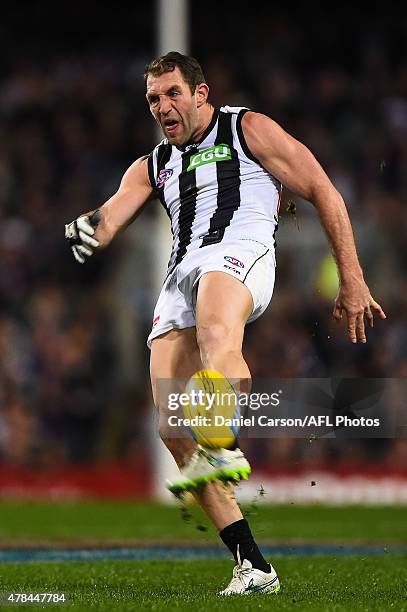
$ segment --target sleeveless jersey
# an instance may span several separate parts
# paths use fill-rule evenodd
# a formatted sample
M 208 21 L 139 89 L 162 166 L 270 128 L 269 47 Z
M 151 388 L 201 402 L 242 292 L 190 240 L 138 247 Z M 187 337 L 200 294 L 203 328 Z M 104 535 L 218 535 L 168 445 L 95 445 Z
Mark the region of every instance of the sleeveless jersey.
M 169 263 L 169 273 L 177 266 L 187 253 L 223 241 L 242 239 L 256 240 L 271 248 L 275 246 L 274 236 L 278 223 L 278 212 L 282 186 L 260 163 L 251 153 L 245 141 L 241 124 L 243 115 L 249 109 L 225 106 L 215 110 L 211 122 L 198 142 L 190 144 L 182 149 L 172 145 L 165 139 L 153 150 L 148 159 L 149 180 L 170 218 L 173 237 L 172 251 Z

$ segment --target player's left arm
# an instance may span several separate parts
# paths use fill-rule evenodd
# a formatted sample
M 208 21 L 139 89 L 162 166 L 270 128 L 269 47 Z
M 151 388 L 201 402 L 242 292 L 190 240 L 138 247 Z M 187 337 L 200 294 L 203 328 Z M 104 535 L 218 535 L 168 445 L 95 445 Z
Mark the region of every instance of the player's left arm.
M 370 326 L 373 327 L 373 312 L 383 319 L 387 317 L 381 307 L 373 298 L 363 276 L 363 272 L 358 259 L 351 223 L 343 198 L 335 188 L 318 162 L 308 148 L 287 133 L 275 122 L 267 116 L 247 111 L 242 120 L 242 128 L 246 142 L 251 152 L 267 170 L 289 189 L 314 205 L 331 244 L 338 268 L 340 282 L 339 291 L 335 301 L 333 316 L 339 323 L 345 311 L 348 322 L 348 332 L 352 342 L 366 342 L 364 319 L 365 315 Z

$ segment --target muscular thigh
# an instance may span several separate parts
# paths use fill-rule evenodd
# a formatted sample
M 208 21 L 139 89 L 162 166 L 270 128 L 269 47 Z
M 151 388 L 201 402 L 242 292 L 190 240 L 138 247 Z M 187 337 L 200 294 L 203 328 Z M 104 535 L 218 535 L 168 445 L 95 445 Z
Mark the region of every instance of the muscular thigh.
M 197 371 L 202 369 L 202 365 L 196 339 L 196 327 L 190 327 L 184 329 L 176 330 L 172 330 L 154 339 L 151 346 L 150 368 L 150 372 L 153 396 L 155 405 L 158 407 L 160 402 L 159 393 L 160 380 L 170 381 L 187 380 Z
M 198 340 L 201 331 L 219 326 L 227 330 L 228 338 L 241 345 L 243 338 L 244 328 L 253 308 L 253 300 L 250 290 L 241 282 L 230 275 L 219 271 L 213 271 L 203 275 L 199 282 L 196 300 L 196 322 L 198 333 Z

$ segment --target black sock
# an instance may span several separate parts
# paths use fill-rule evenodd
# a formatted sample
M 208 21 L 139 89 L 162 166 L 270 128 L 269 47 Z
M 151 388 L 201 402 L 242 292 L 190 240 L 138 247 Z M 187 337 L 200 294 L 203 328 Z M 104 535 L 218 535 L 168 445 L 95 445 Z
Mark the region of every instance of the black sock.
M 239 544 L 239 551 L 241 562 L 245 559 L 247 559 L 251 562 L 253 567 L 267 573 L 270 573 L 270 565 L 266 562 L 253 538 L 250 528 L 246 519 L 240 519 L 221 530 L 219 535 L 224 543 L 232 553 L 237 563 L 237 548 Z

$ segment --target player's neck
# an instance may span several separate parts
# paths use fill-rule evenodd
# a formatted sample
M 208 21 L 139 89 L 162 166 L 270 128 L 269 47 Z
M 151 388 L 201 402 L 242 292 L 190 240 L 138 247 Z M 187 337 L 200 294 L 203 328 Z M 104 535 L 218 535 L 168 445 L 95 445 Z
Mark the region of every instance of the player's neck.
M 199 142 L 210 124 L 212 120 L 215 109 L 211 104 L 207 103 L 201 107 L 200 112 L 200 125 L 197 131 L 192 140 L 194 142 Z

